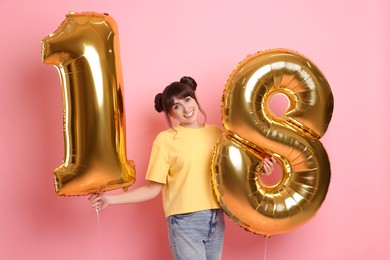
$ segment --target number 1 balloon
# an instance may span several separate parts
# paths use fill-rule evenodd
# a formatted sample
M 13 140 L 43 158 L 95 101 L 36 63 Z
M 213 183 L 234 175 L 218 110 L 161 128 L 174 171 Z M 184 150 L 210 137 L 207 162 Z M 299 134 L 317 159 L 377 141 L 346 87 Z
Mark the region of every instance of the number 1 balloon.
M 268 237 L 272 235 L 287 232 L 307 222 L 318 210 L 325 198 L 330 180 L 330 165 L 326 151 L 318 140 L 325 132 L 331 119 L 333 108 L 333 97 L 328 82 L 318 68 L 309 60 L 296 52 L 283 49 L 276 49 L 260 52 L 249 56 L 235 67 L 226 83 L 222 101 L 222 118 L 227 134 L 220 139 L 214 150 L 212 164 L 212 177 L 214 190 L 218 200 L 227 214 L 239 225 L 249 231 Z M 282 176 L 278 182 L 270 185 L 265 183 L 260 176 L 264 157 L 273 155 L 282 169 Z M 289 99 L 289 106 L 284 115 L 274 115 L 268 103 L 275 94 L 283 94 Z
M 42 59 L 45 64 L 53 65 L 58 69 L 62 88 L 64 147 L 65 152 L 63 163 L 54 172 L 56 194 L 66 196 L 90 194 L 120 188 L 126 189 L 135 182 L 135 169 L 133 161 L 128 161 L 126 154 L 125 121 L 123 98 L 123 88 L 119 50 L 119 44 L 117 27 L 115 22 L 109 15 L 90 12 L 82 13 L 69 13 L 56 31 L 42 39 Z

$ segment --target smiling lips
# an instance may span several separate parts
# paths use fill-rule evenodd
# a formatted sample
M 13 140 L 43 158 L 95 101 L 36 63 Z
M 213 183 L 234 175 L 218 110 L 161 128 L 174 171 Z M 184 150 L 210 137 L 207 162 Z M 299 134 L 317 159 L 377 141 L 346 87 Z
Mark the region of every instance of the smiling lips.
M 193 109 L 192 111 L 184 115 L 185 118 L 191 118 L 193 116 L 194 112 Z

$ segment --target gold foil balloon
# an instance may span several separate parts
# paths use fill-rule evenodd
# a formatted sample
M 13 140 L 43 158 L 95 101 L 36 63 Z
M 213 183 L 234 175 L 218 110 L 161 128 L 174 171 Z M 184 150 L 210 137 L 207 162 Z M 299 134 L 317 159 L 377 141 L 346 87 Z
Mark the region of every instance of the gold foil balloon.
M 327 81 L 318 68 L 309 60 L 296 52 L 283 49 L 276 49 L 260 52 L 249 56 L 236 66 L 226 83 L 222 103 L 222 118 L 227 134 L 221 138 L 215 148 L 212 163 L 212 177 L 215 192 L 220 203 L 230 218 L 245 229 L 265 237 L 290 231 L 308 221 L 316 212 L 324 201 L 330 181 L 330 165 L 326 151 L 318 140 L 325 132 L 331 119 L 333 108 L 333 97 Z M 260 176 L 265 156 L 274 156 L 282 170 L 282 176 L 278 182 L 271 185 L 265 183 Z M 289 99 L 289 107 L 284 115 L 275 115 L 269 107 L 269 100 L 276 94 L 283 94 Z
M 84 195 L 119 188 L 126 188 L 135 182 L 135 170 L 133 161 L 128 161 L 126 156 L 125 121 L 123 98 L 123 88 L 119 50 L 119 44 L 117 27 L 115 22 L 109 15 L 90 12 L 83 13 L 69 13 L 56 31 L 46 37 L 42 41 L 42 59 L 45 64 L 54 65 L 59 73 L 62 87 L 63 107 L 64 146 L 65 150 L 63 164 L 54 170 L 55 188 L 58 195 Z

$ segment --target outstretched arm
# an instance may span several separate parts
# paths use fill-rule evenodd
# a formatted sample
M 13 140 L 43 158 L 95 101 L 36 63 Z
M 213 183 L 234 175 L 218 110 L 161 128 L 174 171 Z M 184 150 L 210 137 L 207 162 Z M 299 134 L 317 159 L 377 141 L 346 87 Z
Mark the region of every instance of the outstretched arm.
M 134 203 L 146 201 L 155 198 L 161 191 L 163 184 L 151 181 L 145 185 L 129 191 L 119 194 L 115 194 L 111 195 L 103 193 L 98 195 L 93 195 L 89 197 L 90 202 L 92 207 L 100 211 L 106 208 L 111 205 L 125 204 L 130 203 Z

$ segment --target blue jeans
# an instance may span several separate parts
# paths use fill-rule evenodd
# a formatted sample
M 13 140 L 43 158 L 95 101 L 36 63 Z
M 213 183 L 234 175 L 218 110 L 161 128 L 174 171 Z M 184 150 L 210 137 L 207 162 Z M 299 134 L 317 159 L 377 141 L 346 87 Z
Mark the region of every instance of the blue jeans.
M 210 210 L 205 210 L 189 213 L 173 215 L 167 218 L 170 245 L 173 256 L 175 260 L 217 260 L 221 259 L 223 245 L 225 224 L 224 221 L 224 214 L 222 209 L 212 209 Z

